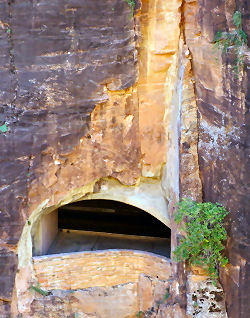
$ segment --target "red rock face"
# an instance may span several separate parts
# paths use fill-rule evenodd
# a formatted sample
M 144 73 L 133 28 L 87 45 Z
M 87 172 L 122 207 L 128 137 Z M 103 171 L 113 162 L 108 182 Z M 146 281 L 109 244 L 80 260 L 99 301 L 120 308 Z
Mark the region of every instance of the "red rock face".
M 139 175 L 140 148 L 138 141 L 138 120 L 131 92 L 128 97 L 124 92 L 135 83 L 137 76 L 137 52 L 135 46 L 134 20 L 129 18 L 130 10 L 125 1 L 70 1 L 66 4 L 61 1 L 10 1 L 0 0 L 0 34 L 1 46 L 0 63 L 1 67 L 0 74 L 1 99 L 0 124 L 7 123 L 8 131 L 0 135 L 1 155 L 1 188 L 0 238 L 1 246 L 0 269 L 0 300 L 8 302 L 2 307 L 5 312 L 11 299 L 16 267 L 16 247 L 30 206 L 58 191 L 53 186 L 61 173 L 63 184 L 57 184 L 60 190 L 70 186 L 71 180 L 78 171 L 78 179 L 85 180 L 73 186 L 79 186 L 97 178 L 113 175 L 128 184 L 133 184 Z M 101 149 L 101 143 L 111 135 L 105 133 L 114 124 L 117 132 L 109 149 Z M 115 113 L 122 119 L 134 114 L 125 136 L 122 123 L 116 120 Z M 99 113 L 91 116 L 99 116 L 99 127 L 90 124 L 90 113 L 98 105 Z M 95 162 L 96 170 L 90 171 L 84 168 L 88 162 Z M 109 92 L 120 90 L 120 96 L 109 100 Z M 78 157 L 83 148 L 87 156 L 79 161 Z M 98 129 L 102 131 L 101 141 L 97 139 Z M 55 158 L 63 168 L 56 169 Z M 134 170 L 132 174 L 125 174 L 130 169 Z M 116 110 L 119 102 L 124 106 Z M 80 138 L 82 147 L 79 150 Z M 77 160 L 76 168 L 72 169 Z M 107 166 L 106 161 L 111 163 Z
M 222 272 L 222 279 L 227 299 L 227 308 L 229 317 L 248 317 L 246 296 L 248 287 L 246 276 L 249 269 L 247 255 L 249 250 L 247 220 L 247 171 L 246 163 L 249 135 L 248 128 L 249 116 L 247 112 L 247 105 L 249 98 L 247 94 L 247 83 L 249 75 L 249 61 L 246 57 L 244 72 L 237 79 L 232 70 L 235 57 L 229 54 L 224 55 L 222 61 L 215 62 L 216 52 L 213 51 L 213 37 L 218 30 L 226 30 L 232 27 L 232 16 L 236 9 L 240 10 L 243 15 L 243 30 L 248 33 L 249 40 L 249 9 L 246 1 L 223 1 L 219 0 L 209 1 L 189 1 L 184 5 L 185 19 L 186 40 L 193 57 L 193 65 L 199 120 L 199 161 L 203 190 L 203 201 L 219 202 L 231 211 L 227 219 L 227 227 L 229 238 L 227 247 L 230 263 L 228 270 Z
M 47 198 L 50 205 L 56 204 L 69 193 L 94 181 L 107 177 L 113 177 L 126 186 L 135 185 L 140 177 L 162 178 L 161 169 L 165 162 L 171 167 L 167 150 L 174 146 L 165 125 L 172 121 L 166 108 L 174 106 L 170 97 L 177 81 L 174 67 L 177 56 L 180 32 L 179 25 L 180 17 L 186 47 L 192 57 L 192 69 L 188 61 L 185 67 L 182 112 L 185 117 L 182 129 L 193 133 L 181 132 L 180 143 L 180 189 L 182 194 L 190 194 L 200 200 L 200 186 L 199 171 L 202 180 L 203 200 L 223 203 L 230 211 L 227 223 L 229 237 L 227 249 L 231 265 L 221 273 L 224 288 L 226 292 L 228 314 L 230 318 L 247 318 L 247 253 L 249 249 L 247 238 L 247 194 L 246 151 L 248 143 L 247 122 L 247 64 L 237 80 L 232 73 L 233 56 L 225 55 L 221 60 L 219 52 L 214 53 L 212 41 L 216 30 L 232 28 L 232 13 L 237 9 L 243 13 L 243 27 L 250 39 L 247 1 L 204 0 L 168 1 L 143 1 L 142 10 L 134 19 L 130 19 L 130 10 L 125 0 L 71 0 L 66 3 L 60 0 L 31 1 L 27 0 L 0 0 L 0 125 L 7 124 L 7 132 L 0 132 L 0 318 L 9 317 L 17 264 L 17 245 L 25 223 L 33 210 Z M 40 308 L 41 303 L 34 301 L 32 309 Z M 165 32 L 167 26 L 172 26 L 167 37 Z M 197 128 L 196 112 L 197 106 L 199 123 Z M 143 39 L 138 39 L 140 26 Z M 136 1 L 136 9 L 140 9 L 140 1 Z M 189 121 L 189 110 L 193 114 Z M 165 314 L 174 310 L 170 307 Z M 173 238 L 176 230 L 173 226 Z

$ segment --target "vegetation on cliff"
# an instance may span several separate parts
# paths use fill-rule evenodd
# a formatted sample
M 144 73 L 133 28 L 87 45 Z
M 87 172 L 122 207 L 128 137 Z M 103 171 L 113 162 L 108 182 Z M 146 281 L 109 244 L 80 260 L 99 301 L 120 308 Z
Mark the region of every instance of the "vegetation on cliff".
M 241 12 L 237 11 L 236 11 L 233 16 L 233 22 L 235 26 L 235 29 L 230 32 L 222 32 L 221 30 L 216 33 L 214 40 L 216 48 L 221 48 L 223 53 L 227 52 L 230 47 L 236 55 L 234 63 L 234 73 L 239 74 L 241 68 L 243 67 L 244 63 L 244 56 L 245 48 L 247 44 L 247 34 L 243 31 L 242 26 L 242 17 Z
M 135 0 L 125 0 L 128 4 L 129 7 L 131 11 L 131 15 L 130 13 L 131 17 L 132 17 L 134 13 L 135 5 Z
M 215 204 L 209 202 L 203 203 L 199 203 L 189 199 L 185 199 L 179 203 L 179 207 L 177 212 L 175 215 L 175 221 L 177 224 L 184 223 L 181 228 L 186 233 L 185 237 L 181 239 L 179 246 L 174 250 L 175 257 L 177 261 L 186 261 L 191 265 L 203 266 L 209 273 L 214 282 L 215 282 L 218 277 L 218 266 L 225 266 L 229 260 L 221 254 L 224 249 L 223 241 L 225 241 L 227 237 L 226 231 L 223 225 L 223 220 L 228 213 L 224 207 L 217 203 Z

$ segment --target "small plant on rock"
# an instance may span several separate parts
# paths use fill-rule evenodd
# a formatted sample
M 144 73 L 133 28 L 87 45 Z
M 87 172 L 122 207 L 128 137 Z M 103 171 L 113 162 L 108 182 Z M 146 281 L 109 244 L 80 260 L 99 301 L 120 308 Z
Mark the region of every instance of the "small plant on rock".
M 6 133 L 8 131 L 8 127 L 6 121 L 4 124 L 0 126 L 0 133 Z
M 128 4 L 129 7 L 131 11 L 130 17 L 132 17 L 134 13 L 135 7 L 135 0 L 125 0 Z
M 189 199 L 185 199 L 178 204 L 179 208 L 175 216 L 175 222 L 179 224 L 184 221 L 182 228 L 187 235 L 181 239 L 179 246 L 175 249 L 174 253 L 176 261 L 186 261 L 191 265 L 203 266 L 209 273 L 215 285 L 218 277 L 218 266 L 224 266 L 228 263 L 228 259 L 221 254 L 224 249 L 223 241 L 225 241 L 227 237 L 226 231 L 223 225 L 223 220 L 228 213 L 224 207 L 217 203 L 215 204 L 209 202 L 203 203 L 199 203 Z
M 36 292 L 42 295 L 43 296 L 47 296 L 49 295 L 49 291 L 48 293 L 47 291 L 40 288 L 40 284 L 38 283 L 35 284 L 37 285 L 30 285 L 29 290 L 35 291 Z
M 230 32 L 222 32 L 221 30 L 217 32 L 214 39 L 216 49 L 217 48 L 222 48 L 222 52 L 225 53 L 227 52 L 229 48 L 233 49 L 233 52 L 234 50 L 236 56 L 234 64 L 235 64 L 234 68 L 234 72 L 238 75 L 240 71 L 240 70 L 244 64 L 244 54 L 245 48 L 247 44 L 247 34 L 243 31 L 242 26 L 242 17 L 241 12 L 237 11 L 236 11 L 233 16 L 233 22 L 235 26 L 235 30 L 234 30 Z

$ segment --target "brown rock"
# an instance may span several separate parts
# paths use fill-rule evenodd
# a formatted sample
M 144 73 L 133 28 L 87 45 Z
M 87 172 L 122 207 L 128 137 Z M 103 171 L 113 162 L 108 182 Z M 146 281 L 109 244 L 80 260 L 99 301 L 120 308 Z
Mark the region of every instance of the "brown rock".
M 137 288 L 136 284 L 129 283 L 124 285 L 104 288 L 98 287 L 68 292 L 59 291 L 54 291 L 51 295 L 44 298 L 37 296 L 31 305 L 32 313 L 26 317 L 40 318 L 45 316 L 51 318 L 63 317 L 82 318 L 108 318 L 112 317 L 127 318 L 134 318 L 138 309 L 137 308 L 137 301 L 136 297 L 137 293 Z
M 247 239 L 247 169 L 246 165 L 248 138 L 248 123 L 247 105 L 248 101 L 247 88 L 248 73 L 247 68 L 249 62 L 246 58 L 244 71 L 236 78 L 232 70 L 234 59 L 229 53 L 221 56 L 221 52 L 214 51 L 212 42 L 215 34 L 218 30 L 225 30 L 232 27 L 232 17 L 237 7 L 243 14 L 243 28 L 249 37 L 248 8 L 246 2 L 242 1 L 189 1 L 184 5 L 185 27 L 185 35 L 186 41 L 192 55 L 192 65 L 194 73 L 196 95 L 199 119 L 199 144 L 198 149 L 204 201 L 221 202 L 230 212 L 227 221 L 227 228 L 229 237 L 227 249 L 230 263 L 235 266 L 240 266 L 240 277 L 238 282 L 234 282 L 230 279 L 230 275 L 223 275 L 223 286 L 226 291 L 226 299 L 229 317 L 242 318 L 248 315 L 248 302 L 245 296 L 249 285 L 246 279 L 247 271 L 246 252 L 249 248 L 249 243 Z
M 9 301 L 0 300 L 0 317 L 3 318 L 9 318 L 10 312 L 10 307 L 11 305 Z
M 144 311 L 143 312 L 153 307 L 152 283 L 151 278 L 143 274 L 140 274 L 139 278 L 138 287 L 138 294 L 140 306 L 140 311 Z
M 8 2 L 0 0 L 1 89 L 0 124 L 7 123 L 9 132 L 0 135 L 1 155 L 0 164 L 1 186 L 0 240 L 6 244 L 16 245 L 20 237 L 25 221 L 29 214 L 28 210 L 60 191 L 80 186 L 100 177 L 113 175 L 128 184 L 133 184 L 139 176 L 139 168 L 140 152 L 138 140 L 138 121 L 133 101 L 128 101 L 132 92 L 109 100 L 108 90 L 125 90 L 133 85 L 137 77 L 134 23 L 129 17 L 130 11 L 124 0 L 118 0 L 114 6 L 113 1 L 70 1 L 65 5 L 60 1 L 53 2 L 44 0 L 40 3 L 25 1 Z M 89 129 L 90 114 L 96 105 L 100 105 L 97 120 L 102 131 L 95 133 L 104 135 L 115 122 L 114 109 L 121 123 L 115 125 L 116 137 L 110 147 L 104 146 L 102 140 L 91 141 L 88 137 Z M 0 285 L 0 296 L 7 299 L 11 297 L 14 280 L 14 270 L 16 259 L 13 253 L 4 252 L 1 264 L 4 283 Z M 96 161 L 96 156 L 100 166 L 95 162 L 93 171 L 84 168 L 88 161 Z M 80 155 L 80 140 L 84 141 L 84 155 Z M 107 107 L 109 111 L 109 119 L 105 117 Z M 104 166 L 106 161 L 111 163 L 105 170 Z M 123 107 L 116 106 L 123 99 Z M 132 176 L 127 172 L 132 169 Z M 73 159 L 69 156 L 73 152 Z
M 130 282 L 138 282 L 141 273 L 164 280 L 167 280 L 171 274 L 171 264 L 168 259 L 142 251 L 141 252 L 126 250 L 105 250 L 103 251 L 92 251 L 73 253 L 58 255 L 51 255 L 33 258 L 33 263 L 34 275 L 42 288 L 47 290 L 56 289 L 64 290 L 71 289 L 77 289 L 95 286 L 112 286 Z M 143 294 L 143 286 L 142 291 Z
M 7 124 L 7 132 L 0 132 L 0 198 L 0 316 L 9 317 L 12 294 L 17 266 L 17 245 L 28 217 L 35 219 L 46 208 L 51 209 L 99 191 L 113 178 L 136 193 L 141 180 L 158 186 L 164 195 L 163 200 L 168 208 L 162 219 L 169 220 L 172 228 L 172 247 L 176 246 L 179 231 L 173 221 L 174 204 L 179 200 L 179 194 L 201 200 L 201 188 L 204 201 L 220 202 L 230 210 L 227 223 L 229 237 L 227 248 L 230 264 L 221 274 L 229 317 L 245 318 L 248 314 L 248 275 L 247 181 L 246 164 L 248 139 L 247 86 L 247 66 L 237 80 L 232 73 L 233 55 L 214 51 L 213 40 L 216 31 L 233 29 L 232 16 L 236 8 L 243 13 L 243 27 L 249 36 L 248 10 L 246 1 L 206 0 L 150 0 L 136 1 L 136 16 L 131 18 L 129 5 L 123 0 L 85 0 L 56 1 L 0 0 L 0 125 Z M 80 317 L 126 317 L 125 307 L 129 308 L 127 317 L 134 316 L 139 308 L 137 300 L 134 296 L 135 284 L 104 289 L 80 292 L 72 295 L 66 291 L 41 298 L 24 297 L 33 274 L 31 268 L 19 257 L 19 269 L 25 273 L 21 286 L 16 283 L 17 293 L 28 313 L 30 301 L 33 316 L 72 317 L 79 313 Z M 157 312 L 147 308 L 159 298 L 164 285 L 144 276 L 141 288 L 142 302 L 147 314 L 162 317 L 184 317 L 185 274 L 183 265 L 178 265 L 172 272 L 178 279 L 173 286 L 174 296 L 171 303 L 160 305 Z M 30 263 L 30 247 L 24 260 Z M 97 314 L 99 291 L 102 303 Z M 79 309 L 83 302 L 86 312 Z M 114 313 L 110 311 L 112 306 L 118 310 Z M 105 299 L 106 290 L 110 298 Z

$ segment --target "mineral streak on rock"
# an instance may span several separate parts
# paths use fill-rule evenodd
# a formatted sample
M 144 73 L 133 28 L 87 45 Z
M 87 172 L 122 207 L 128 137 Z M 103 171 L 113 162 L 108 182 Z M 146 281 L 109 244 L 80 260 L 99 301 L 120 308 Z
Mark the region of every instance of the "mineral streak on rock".
M 150 205 L 159 188 L 160 205 L 167 210 L 157 217 L 167 224 L 172 224 L 173 245 L 176 244 L 177 228 L 173 225 L 172 208 L 179 195 L 190 195 L 197 200 L 201 200 L 201 185 L 203 200 L 223 203 L 231 211 L 227 223 L 229 238 L 227 247 L 230 263 L 221 274 L 229 318 L 244 318 L 248 315 L 247 274 L 247 194 L 246 152 L 247 144 L 247 66 L 237 79 L 232 75 L 233 57 L 229 54 L 223 55 L 212 48 L 215 31 L 232 29 L 232 16 L 236 9 L 243 13 L 243 28 L 250 39 L 247 5 L 245 0 L 136 0 L 134 18 L 126 0 L 39 0 L 0 0 L 0 126 L 7 125 L 8 130 L 0 133 L 0 203 L 0 318 L 9 318 L 11 310 L 14 317 L 27 309 L 27 317 L 42 317 L 45 313 L 53 317 L 66 314 L 71 317 L 111 317 L 110 308 L 115 307 L 115 317 L 133 317 L 140 310 L 152 317 L 185 317 L 185 305 L 180 296 L 185 294 L 183 281 L 165 282 L 153 277 L 140 277 L 138 287 L 135 283 L 70 292 L 54 291 L 46 299 L 32 294 L 25 296 L 33 276 L 31 260 L 32 246 L 28 218 L 33 222 L 43 213 L 66 203 L 102 192 L 113 182 L 119 183 L 120 199 L 123 186 L 126 202 L 138 192 L 146 205 L 148 196 L 152 194 Z M 165 304 L 158 304 L 166 286 L 173 294 Z M 221 316 L 217 305 L 213 302 L 208 308 L 212 316 Z M 220 292 L 212 289 L 209 298 L 219 302 Z M 17 257 L 18 241 L 23 253 Z M 22 231 L 24 240 L 19 242 Z M 147 184 L 149 191 L 143 192 Z M 18 262 L 20 271 L 16 274 Z
M 181 106 L 181 113 L 180 126 L 181 130 L 180 137 L 180 187 L 181 197 L 189 197 L 197 201 L 202 201 L 202 187 L 199 173 L 198 152 L 198 137 L 197 114 L 197 104 L 196 102 L 191 63 L 190 59 L 185 56 L 189 56 L 188 47 L 183 46 L 182 52 L 183 76 L 183 84 Z
M 249 9 L 246 1 L 222 1 L 218 0 L 208 1 L 186 1 L 183 8 L 184 12 L 184 30 L 186 42 L 191 53 L 199 120 L 199 142 L 198 146 L 200 173 L 202 181 L 204 201 L 219 202 L 231 211 L 226 222 L 229 237 L 227 247 L 230 264 L 222 273 L 223 288 L 226 292 L 227 308 L 229 317 L 238 317 L 242 318 L 248 316 L 248 302 L 246 294 L 249 284 L 246 278 L 249 271 L 247 252 L 249 248 L 247 213 L 248 206 L 247 183 L 247 161 L 249 145 L 249 114 L 247 107 L 249 100 L 249 94 L 247 94 L 247 84 L 249 76 L 249 59 L 246 54 L 244 70 L 236 77 L 233 71 L 234 63 L 234 57 L 231 53 L 224 54 L 214 49 L 213 42 L 214 36 L 218 30 L 226 30 L 233 27 L 232 16 L 236 10 L 241 10 L 243 17 L 243 29 L 248 35 L 249 41 Z
M 142 175 L 146 177 L 160 177 L 162 172 L 162 165 L 166 162 L 167 126 L 167 115 L 168 111 L 171 106 L 171 99 L 173 87 L 176 83 L 176 71 L 175 62 L 178 55 L 178 50 L 180 31 L 179 25 L 181 16 L 180 12 L 181 0 L 172 0 L 168 1 L 162 0 L 150 0 L 142 2 L 141 19 L 140 17 L 142 39 L 141 39 L 139 51 L 139 66 L 140 74 L 138 84 L 139 110 L 139 116 L 141 143 L 142 159 Z

